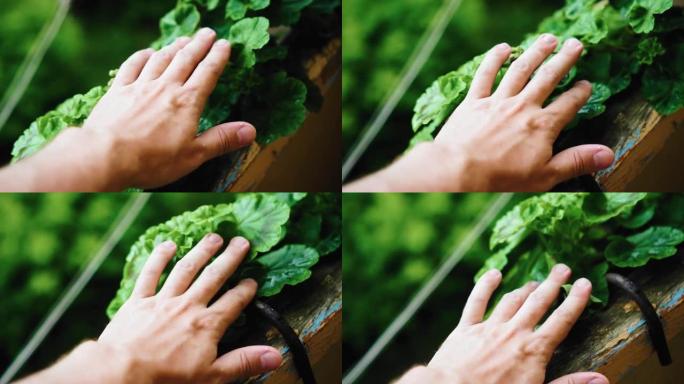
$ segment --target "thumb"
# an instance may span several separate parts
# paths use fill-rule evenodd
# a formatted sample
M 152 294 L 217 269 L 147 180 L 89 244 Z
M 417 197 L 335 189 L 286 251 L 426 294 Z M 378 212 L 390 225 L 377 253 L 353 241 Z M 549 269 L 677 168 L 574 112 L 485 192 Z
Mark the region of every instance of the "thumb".
M 603 375 L 599 373 L 591 372 L 578 372 L 561 377 L 547 384 L 609 384 L 609 380 Z
M 253 376 L 273 370 L 279 367 L 282 362 L 282 357 L 277 349 L 266 346 L 250 346 L 231 351 L 218 358 L 213 364 L 213 368 L 223 380 L 231 382 L 240 379 L 246 379 Z
M 615 157 L 613 151 L 608 147 L 601 145 L 590 144 L 588 145 L 582 145 L 570 148 L 563 151 L 554 156 L 548 164 L 559 183 L 575 177 L 596 172 L 609 167 L 613 162 Z
M 251 124 L 244 122 L 230 122 L 213 127 L 197 137 L 198 144 L 204 149 L 207 159 L 213 158 L 241 148 L 250 145 L 254 140 L 256 136 L 256 130 Z

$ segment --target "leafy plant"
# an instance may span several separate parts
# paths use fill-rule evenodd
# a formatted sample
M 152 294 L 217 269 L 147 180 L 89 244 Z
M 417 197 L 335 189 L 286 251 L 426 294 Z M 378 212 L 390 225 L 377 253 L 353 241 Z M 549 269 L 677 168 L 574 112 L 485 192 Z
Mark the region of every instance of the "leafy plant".
M 315 14 L 329 13 L 339 6 L 339 0 L 179 0 L 176 6 L 160 20 L 161 37 L 151 45 L 157 49 L 172 43 L 177 37 L 191 35 L 202 26 L 212 27 L 217 31 L 218 37 L 228 39 L 233 46 L 231 63 L 224 72 L 204 111 L 199 123 L 199 133 L 232 118 L 245 117 L 259 117 L 255 123 L 260 134 L 257 140 L 264 145 L 292 133 L 303 123 L 306 113 L 307 86 L 295 76 L 302 70 L 285 64 L 295 59 L 289 56 L 287 42 L 280 27 L 295 28 L 303 12 L 308 11 Z M 15 162 L 36 152 L 68 126 L 81 126 L 99 100 L 107 90 L 109 86 L 99 86 L 82 95 L 76 95 L 32 123 L 15 144 L 12 153 Z M 265 113 L 272 117 L 265 118 Z
M 605 275 L 609 269 L 626 267 L 633 268 L 646 265 L 650 260 L 667 258 L 675 254 L 679 245 L 684 242 L 684 220 L 675 212 L 681 209 L 682 197 L 674 195 L 660 195 L 641 193 L 571 194 L 547 193 L 524 200 L 497 221 L 490 238 L 491 255 L 476 276 L 476 280 L 489 269 L 498 268 L 504 273 L 501 292 L 508 292 L 531 280 L 542 281 L 556 263 L 564 263 L 572 268 L 574 277 L 587 277 L 593 284 L 592 300 L 605 305 L 608 300 L 608 289 Z
M 130 296 L 142 267 L 156 245 L 167 240 L 173 240 L 177 245 L 176 255 L 168 267 L 169 271 L 206 233 L 218 231 L 231 237 L 238 235 L 243 236 L 251 242 L 251 249 L 249 257 L 236 272 L 235 277 L 254 277 L 259 283 L 258 296 L 272 296 L 278 294 L 285 285 L 295 285 L 309 278 L 311 274 L 310 268 L 319 261 L 319 257 L 327 255 L 339 248 L 341 242 L 340 229 L 339 198 L 332 194 L 308 195 L 304 193 L 282 194 L 242 194 L 231 204 L 206 205 L 172 218 L 145 231 L 132 246 L 127 256 L 120 287 L 106 312 L 111 318 Z M 160 284 L 166 279 L 166 273 L 162 278 Z
M 567 0 L 565 6 L 543 21 L 535 34 L 530 35 L 518 46 L 513 48 L 513 53 L 498 74 L 497 84 L 520 53 L 531 45 L 541 33 L 551 33 L 559 37 L 561 43 L 572 36 L 583 42 L 586 51 L 576 65 L 554 90 L 551 100 L 571 87 L 575 80 L 584 79 L 591 81 L 594 85 L 591 98 L 578 114 L 576 120 L 590 119 L 604 113 L 606 101 L 629 86 L 637 76 L 641 77 L 641 94 L 662 114 L 670 114 L 684 106 L 684 80 L 682 68 L 682 60 L 684 53 L 684 15 L 682 9 L 673 7 L 672 0 L 622 0 L 610 2 L 606 0 Z M 415 133 L 410 145 L 431 139 L 453 111 L 464 99 L 475 72 L 484 55 L 479 55 L 456 70 L 437 79 L 415 103 L 412 127 Z

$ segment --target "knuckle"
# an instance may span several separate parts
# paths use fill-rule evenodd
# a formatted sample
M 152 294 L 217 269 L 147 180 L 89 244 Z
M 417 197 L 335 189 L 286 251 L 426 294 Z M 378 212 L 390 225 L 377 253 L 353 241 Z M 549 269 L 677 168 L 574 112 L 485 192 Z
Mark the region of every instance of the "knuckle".
M 245 308 L 251 301 L 253 295 L 248 292 L 244 289 L 237 289 L 234 293 L 234 299 L 237 306 L 241 308 Z
M 256 370 L 252 362 L 244 351 L 239 354 L 239 366 L 240 371 L 244 374 L 248 374 L 252 372 L 256 372 Z
M 519 59 L 514 62 L 511 66 L 511 70 L 515 73 L 522 74 L 528 73 L 530 71 L 531 67 L 530 63 L 526 60 L 522 59 Z
M 217 129 L 217 139 L 220 150 L 224 153 L 229 152 L 233 147 L 235 142 L 235 138 L 233 133 L 223 129 Z
M 544 113 L 536 116 L 531 119 L 530 124 L 533 128 L 538 129 L 547 129 L 553 127 L 555 124 L 555 118 L 553 115 Z
M 577 151 L 572 153 L 573 165 L 573 170 L 575 173 L 575 175 L 581 175 L 585 172 L 586 168 L 587 170 L 585 162 L 582 156 Z
M 558 79 L 559 75 L 559 71 L 555 68 L 549 65 L 545 65 L 540 68 L 537 73 L 537 77 L 538 75 L 542 80 L 555 82 Z
M 550 345 L 546 336 L 539 335 L 532 338 L 527 342 L 522 345 L 521 351 L 523 355 L 530 357 L 546 357 L 549 353 Z
M 179 271 L 183 272 L 184 273 L 191 273 L 195 271 L 196 271 L 197 267 L 196 263 L 190 259 L 183 259 L 177 263 L 178 268 L 179 266 Z

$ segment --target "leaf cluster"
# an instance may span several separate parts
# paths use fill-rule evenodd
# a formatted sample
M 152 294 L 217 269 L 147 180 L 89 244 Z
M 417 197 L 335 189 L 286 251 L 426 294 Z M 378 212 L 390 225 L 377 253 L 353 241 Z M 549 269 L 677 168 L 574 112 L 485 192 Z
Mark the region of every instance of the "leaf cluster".
M 684 82 L 682 62 L 684 55 L 684 15 L 682 9 L 673 7 L 672 0 L 622 0 L 610 2 L 606 0 L 567 0 L 565 6 L 541 22 L 536 32 L 528 36 L 520 45 L 513 48 L 513 53 L 498 74 L 497 85 L 514 59 L 543 33 L 551 33 L 559 37 L 560 43 L 572 37 L 579 39 L 585 45 L 585 50 L 577 64 L 557 86 L 551 96 L 550 101 L 570 88 L 576 80 L 584 79 L 593 83 L 593 90 L 589 101 L 578 113 L 573 126 L 579 121 L 594 118 L 605 111 L 607 100 L 630 86 L 636 79 L 640 78 L 641 93 L 660 114 L 670 114 L 684 106 Z M 415 104 L 412 126 L 415 133 L 411 145 L 431 139 L 453 111 L 464 99 L 476 70 L 482 59 L 481 55 L 464 64 L 459 68 L 440 77 L 425 91 Z
M 339 203 L 339 197 L 333 194 L 282 193 L 278 194 L 240 194 L 234 202 L 226 204 L 206 205 L 174 217 L 163 223 L 147 229 L 131 247 L 127 256 L 120 287 L 106 311 L 111 318 L 130 296 L 142 268 L 155 246 L 166 240 L 173 240 L 177 245 L 176 255 L 167 268 L 167 272 L 209 232 L 228 233 L 227 237 L 242 236 L 251 242 L 250 254 L 235 274 L 234 280 L 249 277 L 256 279 L 259 284 L 258 296 L 267 297 L 278 294 L 285 285 L 295 285 L 308 279 L 311 274 L 310 268 L 318 262 L 320 257 L 334 252 L 341 245 Z M 166 280 L 166 272 L 160 282 L 160 286 Z
M 555 264 L 564 263 L 572 268 L 574 277 L 586 277 L 593 283 L 592 300 L 605 305 L 609 299 L 606 275 L 609 269 L 642 267 L 651 260 L 662 259 L 675 255 L 678 245 L 684 242 L 684 222 L 671 212 L 680 208 L 684 201 L 680 196 L 660 195 L 641 193 L 547 193 L 524 200 L 499 219 L 494 226 L 489 245 L 492 253 L 476 276 L 476 280 L 489 269 L 495 268 L 503 271 L 502 292 L 509 292 L 532 280 L 543 281 Z
M 295 27 L 304 11 L 319 13 L 330 13 L 340 5 L 340 0 L 178 0 L 176 7 L 162 17 L 160 24 L 161 36 L 151 46 L 158 49 L 171 43 L 180 36 L 190 36 L 202 27 L 211 27 L 217 31 L 218 37 L 228 39 L 233 46 L 231 62 L 222 75 L 200 119 L 198 133 L 231 119 L 252 119 L 260 133 L 257 140 L 264 145 L 295 132 L 306 117 L 307 86 L 297 76 L 302 71 L 283 64 L 288 60 L 289 48 L 282 32 Z M 81 126 L 108 87 L 102 86 L 94 88 L 85 94 L 75 96 L 33 122 L 15 143 L 12 153 L 14 162 L 36 152 L 56 136 L 60 131 L 69 126 Z

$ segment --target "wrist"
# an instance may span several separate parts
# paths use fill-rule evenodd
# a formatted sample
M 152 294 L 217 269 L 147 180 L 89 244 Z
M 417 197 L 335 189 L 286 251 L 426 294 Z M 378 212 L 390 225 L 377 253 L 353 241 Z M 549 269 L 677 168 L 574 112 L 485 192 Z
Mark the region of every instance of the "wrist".
M 144 384 L 153 382 L 149 378 L 145 377 L 144 370 L 140 369 L 141 364 L 129 353 L 124 350 L 103 344 L 93 340 L 82 342 L 73 352 L 73 353 L 79 361 L 80 368 L 87 366 L 94 377 L 98 378 L 97 382 L 108 383 L 139 383 Z
M 435 192 L 458 192 L 472 190 L 473 175 L 468 172 L 471 168 L 467 157 L 462 153 L 435 142 L 419 144 L 390 166 L 387 170 L 386 180 L 393 185 L 393 189 L 409 192 L 422 192 L 426 191 Z
M 124 150 L 118 145 L 114 137 L 104 132 L 91 129 L 75 128 L 68 128 L 58 135 L 50 146 L 45 149 L 45 156 L 49 161 L 51 157 L 66 159 L 66 164 L 77 177 L 88 182 L 87 190 L 98 191 L 121 191 L 127 187 L 126 183 L 129 179 L 122 170 L 127 169 L 126 164 L 122 164 L 117 157 L 116 154 Z

